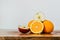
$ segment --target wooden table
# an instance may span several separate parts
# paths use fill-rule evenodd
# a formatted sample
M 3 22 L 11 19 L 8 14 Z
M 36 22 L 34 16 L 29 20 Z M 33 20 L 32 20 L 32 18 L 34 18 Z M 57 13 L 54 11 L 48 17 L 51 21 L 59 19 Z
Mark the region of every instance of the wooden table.
M 55 31 L 50 34 L 22 34 L 19 32 L 17 31 L 19 30 L 11 29 L 1 29 L 0 32 L 0 40 L 60 40 L 60 31 Z

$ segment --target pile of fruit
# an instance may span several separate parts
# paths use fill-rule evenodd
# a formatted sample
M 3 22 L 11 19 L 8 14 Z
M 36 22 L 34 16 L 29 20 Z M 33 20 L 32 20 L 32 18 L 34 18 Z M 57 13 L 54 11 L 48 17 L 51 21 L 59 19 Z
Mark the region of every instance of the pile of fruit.
M 34 34 L 41 33 L 50 33 L 54 30 L 54 26 L 52 22 L 50 20 L 44 19 L 44 15 L 41 15 L 43 14 L 39 12 L 37 13 L 36 13 L 33 20 L 31 20 L 27 23 L 27 27 L 22 26 L 20 27 L 19 25 L 18 30 L 23 33 L 28 33 L 30 31 L 32 33 L 36 33 Z

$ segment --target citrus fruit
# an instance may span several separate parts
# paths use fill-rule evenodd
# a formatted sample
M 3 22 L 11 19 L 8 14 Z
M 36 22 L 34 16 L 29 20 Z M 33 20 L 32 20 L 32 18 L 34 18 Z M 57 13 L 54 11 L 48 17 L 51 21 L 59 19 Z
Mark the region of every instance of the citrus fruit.
M 44 20 L 43 22 L 44 26 L 44 32 L 47 33 L 51 33 L 53 31 L 54 27 L 53 23 L 52 22 L 48 20 Z
M 38 21 L 35 21 L 31 23 L 30 27 L 30 31 L 33 33 L 42 33 L 42 32 L 44 28 L 43 23 Z
M 28 27 L 30 27 L 30 26 L 33 22 L 34 21 L 36 20 L 32 20 L 28 22 Z

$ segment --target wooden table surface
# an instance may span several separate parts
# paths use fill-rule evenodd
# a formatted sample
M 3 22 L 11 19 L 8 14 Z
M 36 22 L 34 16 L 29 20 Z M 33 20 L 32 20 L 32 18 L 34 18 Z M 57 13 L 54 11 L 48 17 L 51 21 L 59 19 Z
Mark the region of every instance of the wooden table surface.
M 59 30 L 57 31 L 52 32 L 51 34 L 22 34 L 22 33 L 18 32 L 18 30 L 15 29 L 2 29 L 0 30 L 0 40 L 6 40 L 7 38 L 8 40 L 11 39 L 11 40 L 15 40 L 15 39 L 17 40 L 20 39 L 20 40 L 33 40 L 33 39 L 36 40 L 39 39 L 42 40 L 42 39 L 50 40 L 51 39 L 54 40 L 54 39 L 59 39 L 60 40 L 60 31 Z M 32 38 L 32 39 L 31 39 Z M 42 38 L 42 39 L 41 38 Z

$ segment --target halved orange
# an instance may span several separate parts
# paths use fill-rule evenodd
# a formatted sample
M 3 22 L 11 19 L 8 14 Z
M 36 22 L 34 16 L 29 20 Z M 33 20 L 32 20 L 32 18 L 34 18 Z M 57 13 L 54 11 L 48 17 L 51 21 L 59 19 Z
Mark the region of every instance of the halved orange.
M 28 26 L 30 29 L 30 26 L 33 22 L 34 21 L 36 20 L 32 20 L 28 22 Z
M 43 23 L 38 21 L 36 21 L 32 22 L 32 24 L 30 25 L 30 29 L 32 33 L 42 33 L 42 32 L 44 28 Z

